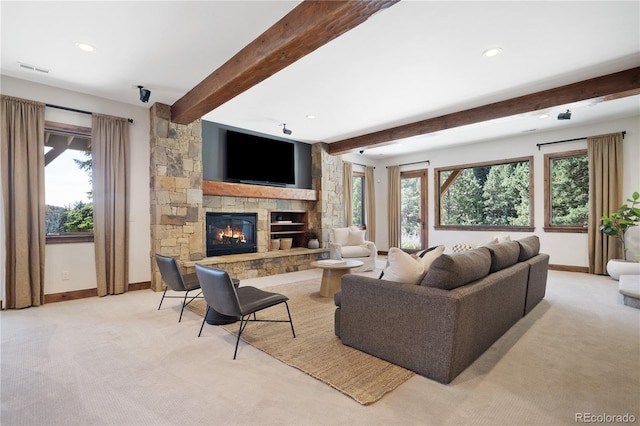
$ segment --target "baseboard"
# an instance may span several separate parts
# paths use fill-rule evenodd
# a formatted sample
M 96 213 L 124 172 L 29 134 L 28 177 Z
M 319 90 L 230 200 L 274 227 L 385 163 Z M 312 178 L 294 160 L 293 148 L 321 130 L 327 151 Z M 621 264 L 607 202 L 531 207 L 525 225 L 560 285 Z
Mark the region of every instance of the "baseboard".
M 572 272 L 589 273 L 589 268 L 587 267 L 576 266 L 570 265 L 559 265 L 549 264 L 549 270 Z
M 92 297 L 98 297 L 97 289 L 86 289 L 50 294 L 45 294 L 44 301 L 45 304 L 72 300 L 75 300 Z M 145 281 L 147 282 L 131 283 L 128 286 L 128 291 L 134 291 L 147 289 L 151 288 L 151 281 Z

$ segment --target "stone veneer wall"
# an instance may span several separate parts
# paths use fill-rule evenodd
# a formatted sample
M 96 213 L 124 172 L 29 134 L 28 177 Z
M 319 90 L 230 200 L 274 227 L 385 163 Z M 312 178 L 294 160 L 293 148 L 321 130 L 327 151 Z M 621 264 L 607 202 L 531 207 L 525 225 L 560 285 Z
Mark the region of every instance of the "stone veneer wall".
M 155 103 L 150 110 L 150 162 L 151 266 L 151 288 L 155 291 L 160 291 L 164 288 L 154 256 L 155 253 L 177 258 L 180 262 L 203 259 L 204 255 L 204 215 L 202 205 L 202 148 L 201 121 L 197 120 L 187 125 L 181 125 L 170 122 L 171 115 L 169 105 Z
M 345 226 L 344 211 L 344 200 L 342 180 L 342 160 L 340 156 L 333 156 L 328 154 L 328 145 L 325 143 L 315 143 L 312 147 L 312 187 L 318 191 L 318 200 L 314 217 L 314 228 L 321 230 L 321 240 L 325 246 L 329 239 L 329 232 L 332 228 Z
M 268 251 L 268 211 L 273 210 L 308 210 L 309 227 L 319 231 L 324 247 L 328 241 L 329 229 L 344 225 L 341 158 L 328 155 L 327 144 L 317 143 L 312 146 L 312 186 L 318 193 L 318 201 L 310 201 L 203 195 L 202 186 L 202 146 L 201 121 L 197 120 L 187 125 L 172 124 L 169 105 L 155 103 L 150 110 L 150 175 L 151 251 L 150 256 L 151 272 L 151 288 L 155 291 L 161 291 L 164 286 L 154 258 L 155 253 L 177 258 L 181 265 L 204 259 L 206 251 L 205 244 L 205 212 L 256 212 L 258 216 L 258 230 L 257 241 L 259 253 Z M 306 269 L 310 261 L 318 258 L 321 254 L 307 254 L 228 263 L 224 267 L 232 276 L 242 279 Z

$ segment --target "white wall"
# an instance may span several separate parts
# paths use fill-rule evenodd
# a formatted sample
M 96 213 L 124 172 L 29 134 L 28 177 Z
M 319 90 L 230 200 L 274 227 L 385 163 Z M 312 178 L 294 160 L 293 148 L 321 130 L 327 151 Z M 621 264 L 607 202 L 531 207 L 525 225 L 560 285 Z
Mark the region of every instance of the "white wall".
M 11 96 L 98 113 L 133 119 L 135 121 L 129 125 L 131 188 L 129 263 L 129 283 L 150 281 L 150 249 L 149 154 L 149 109 L 145 106 L 135 106 L 62 89 L 55 88 L 5 76 L 0 76 L 0 93 Z M 45 253 L 45 294 L 50 294 L 69 291 L 96 288 L 95 265 L 93 243 L 80 243 L 76 244 L 48 244 Z M 91 127 L 91 116 L 52 108 L 45 108 L 45 120 Z M 63 271 L 69 271 L 69 279 L 63 281 L 62 276 Z M 3 226 L 0 239 L 3 249 L 5 239 Z M 132 99 L 137 99 L 137 92 L 132 89 Z M 1 270 L 3 281 L 6 274 Z
M 375 166 L 376 194 L 376 244 L 379 250 L 385 251 L 389 249 L 388 232 L 386 226 L 388 220 L 387 197 L 387 166 L 429 160 L 431 165 L 422 164 L 401 167 L 402 171 L 428 167 L 428 223 L 428 246 L 443 244 L 450 249 L 452 245 L 459 242 L 481 243 L 497 233 L 486 231 L 447 231 L 434 229 L 434 168 L 527 156 L 534 156 L 534 233 L 541 238 L 541 250 L 551 255 L 551 264 L 588 267 L 587 234 L 553 233 L 543 231 L 544 219 L 544 154 L 587 148 L 586 140 L 545 146 L 538 150 L 536 144 L 616 132 L 626 131 L 623 150 L 624 154 L 624 175 L 623 198 L 629 198 L 633 191 L 640 191 L 640 174 L 638 165 L 640 158 L 640 116 L 635 116 L 602 123 L 532 134 L 446 149 L 427 151 L 417 155 L 399 157 L 382 161 L 372 161 L 363 156 L 355 154 L 343 155 L 344 160 Z M 519 238 L 530 234 L 524 233 L 511 233 L 512 238 Z

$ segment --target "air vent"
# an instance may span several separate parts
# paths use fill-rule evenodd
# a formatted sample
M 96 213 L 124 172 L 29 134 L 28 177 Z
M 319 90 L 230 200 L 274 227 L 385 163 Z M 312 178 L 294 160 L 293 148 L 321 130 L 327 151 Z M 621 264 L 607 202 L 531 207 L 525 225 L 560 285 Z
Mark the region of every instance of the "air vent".
M 30 70 L 36 72 L 40 72 L 45 74 L 49 74 L 50 70 L 40 67 L 39 67 L 29 64 L 18 62 L 19 66 L 22 68 Z

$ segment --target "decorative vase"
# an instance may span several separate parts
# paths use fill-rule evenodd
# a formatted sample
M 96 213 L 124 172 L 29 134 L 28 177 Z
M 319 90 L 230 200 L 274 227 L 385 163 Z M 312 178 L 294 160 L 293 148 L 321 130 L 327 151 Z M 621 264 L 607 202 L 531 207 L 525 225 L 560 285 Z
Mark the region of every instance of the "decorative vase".
M 619 280 L 620 275 L 640 275 L 640 262 L 629 261 L 620 259 L 612 259 L 608 261 L 606 269 L 610 277 L 615 280 Z
M 270 250 L 272 251 L 279 250 L 280 248 L 280 240 L 278 239 L 271 239 L 270 242 Z
M 282 238 L 280 242 L 280 249 L 284 250 L 288 250 L 291 249 L 293 240 L 292 238 Z
M 319 240 L 317 239 L 310 239 L 308 243 L 308 248 L 311 249 L 315 249 L 319 248 Z

